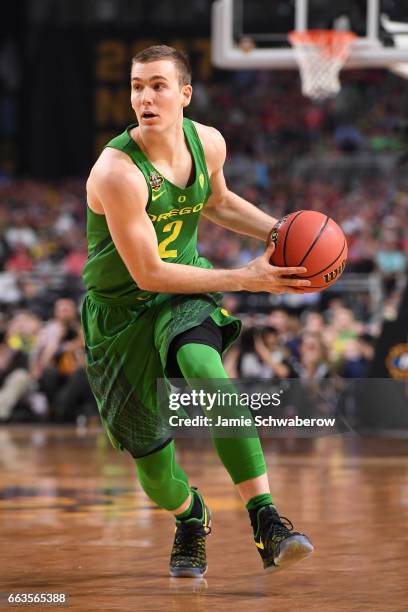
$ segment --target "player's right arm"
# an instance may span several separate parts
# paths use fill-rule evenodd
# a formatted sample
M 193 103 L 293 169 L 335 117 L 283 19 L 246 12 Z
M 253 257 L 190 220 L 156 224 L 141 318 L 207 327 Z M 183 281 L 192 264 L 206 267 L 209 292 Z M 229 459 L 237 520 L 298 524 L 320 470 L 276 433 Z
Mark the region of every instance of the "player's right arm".
M 130 274 L 140 289 L 153 292 L 170 293 L 199 293 L 217 291 L 263 291 L 275 293 L 300 292 L 310 281 L 285 277 L 305 272 L 305 267 L 278 268 L 270 265 L 269 260 L 274 248 L 271 244 L 263 254 L 244 267 L 231 270 L 215 269 L 206 269 L 162 261 L 159 256 L 157 237 L 152 224 L 146 212 L 146 204 L 148 200 L 148 188 L 142 173 L 125 154 L 114 149 L 105 149 L 92 171 L 87 183 L 88 201 L 91 206 L 95 205 L 102 208 L 114 243 Z

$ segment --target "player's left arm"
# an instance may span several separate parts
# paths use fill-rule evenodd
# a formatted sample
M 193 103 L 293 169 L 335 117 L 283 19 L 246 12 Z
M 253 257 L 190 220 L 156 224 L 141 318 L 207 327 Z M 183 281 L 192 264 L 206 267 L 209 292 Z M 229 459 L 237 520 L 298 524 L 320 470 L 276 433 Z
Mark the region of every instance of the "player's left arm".
M 257 207 L 231 191 L 227 188 L 223 170 L 226 157 L 226 146 L 225 141 L 221 134 L 216 130 L 207 126 L 196 125 L 204 150 L 211 183 L 212 193 L 202 212 L 204 216 L 213 222 L 237 233 L 247 235 L 265 241 L 277 219 L 267 214 Z

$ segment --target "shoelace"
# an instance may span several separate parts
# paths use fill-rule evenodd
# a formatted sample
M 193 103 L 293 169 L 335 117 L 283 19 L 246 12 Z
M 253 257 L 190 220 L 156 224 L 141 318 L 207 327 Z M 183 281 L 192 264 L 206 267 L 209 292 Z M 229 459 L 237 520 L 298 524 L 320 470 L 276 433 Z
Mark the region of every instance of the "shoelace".
M 281 539 L 287 537 L 294 528 L 293 524 L 288 518 L 281 516 L 279 517 L 278 515 L 271 518 L 270 524 L 268 526 L 266 530 L 266 538 L 272 537 L 271 539 L 277 538 Z
M 198 526 L 185 525 L 184 523 L 180 523 L 177 527 L 177 531 L 175 541 L 175 546 L 177 547 L 181 546 L 185 547 L 189 549 L 196 543 L 197 539 L 205 537 L 211 533 L 211 527 L 202 525 Z

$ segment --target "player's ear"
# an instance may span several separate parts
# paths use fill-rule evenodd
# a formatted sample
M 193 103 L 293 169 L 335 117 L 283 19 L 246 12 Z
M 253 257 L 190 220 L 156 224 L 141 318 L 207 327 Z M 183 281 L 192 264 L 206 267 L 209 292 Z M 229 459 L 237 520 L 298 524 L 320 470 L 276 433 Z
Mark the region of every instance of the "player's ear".
M 182 98 L 182 102 L 183 108 L 187 107 L 190 103 L 192 95 L 192 87 L 190 84 L 183 85 L 181 90 Z

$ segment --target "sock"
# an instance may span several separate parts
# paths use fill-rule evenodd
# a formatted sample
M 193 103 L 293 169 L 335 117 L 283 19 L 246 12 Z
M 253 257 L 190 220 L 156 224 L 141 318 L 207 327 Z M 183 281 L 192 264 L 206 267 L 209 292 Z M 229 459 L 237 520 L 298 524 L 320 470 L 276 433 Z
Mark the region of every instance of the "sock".
M 181 467 L 175 460 L 175 449 L 173 441 L 160 450 L 135 460 L 138 478 L 141 485 L 148 497 L 160 507 L 165 509 L 171 511 L 181 506 L 186 500 L 190 493 L 190 488 L 187 475 Z
M 191 501 L 188 509 L 183 512 L 183 513 L 176 515 L 177 521 L 186 521 L 192 519 L 196 519 L 201 521 L 203 518 L 203 502 L 201 497 L 197 491 L 193 487 L 191 490 Z
M 263 493 L 253 497 L 247 502 L 246 507 L 248 511 L 257 510 L 262 507 L 268 505 L 273 505 L 272 498 L 270 493 Z
M 250 437 L 222 437 L 212 436 L 213 443 L 220 458 L 235 484 L 257 477 L 266 473 L 266 466 L 260 441 L 254 426 L 254 435 Z M 213 378 L 222 382 L 222 390 L 237 394 L 237 391 L 224 369 L 220 354 L 213 348 L 207 345 L 191 343 L 182 346 L 177 353 L 177 362 L 186 381 L 197 379 L 204 379 L 210 388 L 210 382 Z M 210 415 L 216 420 L 218 415 L 225 416 L 225 407 L 214 405 Z M 250 411 L 246 408 L 241 408 L 241 413 L 250 417 Z M 216 381 L 214 391 L 218 391 Z

